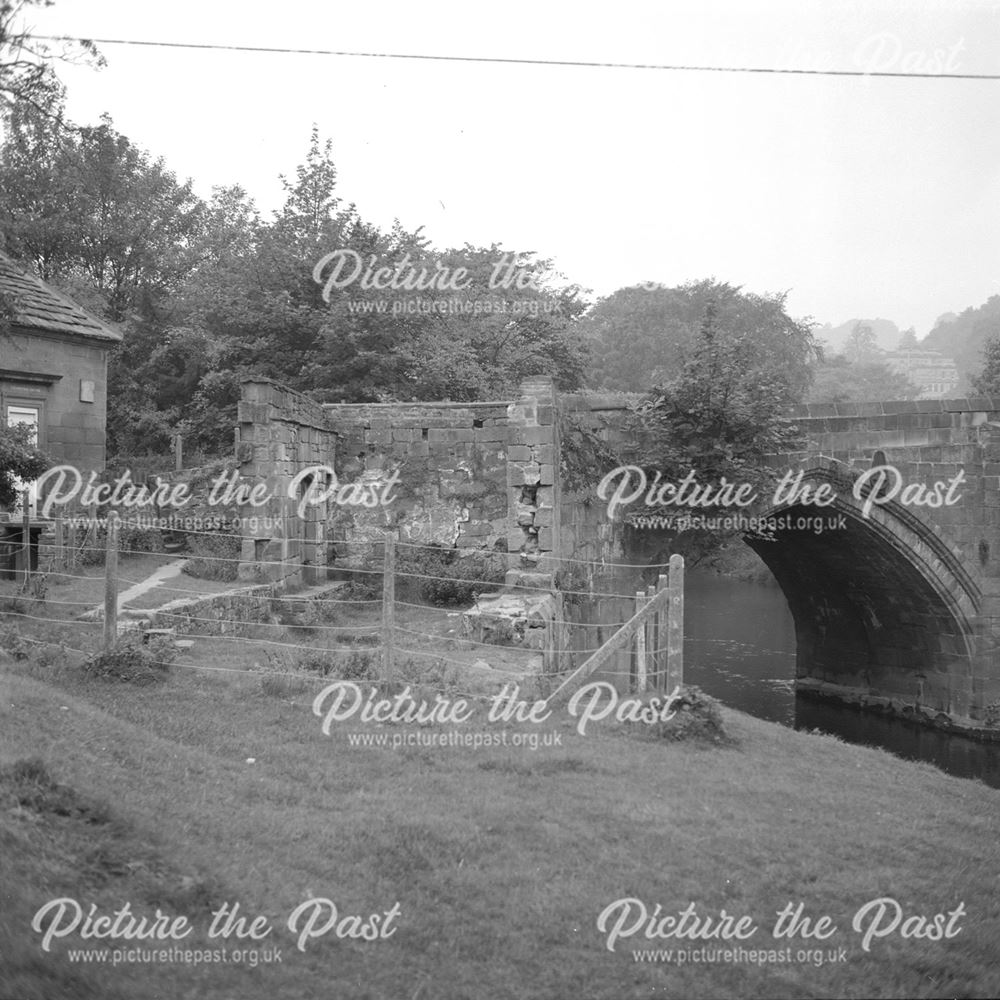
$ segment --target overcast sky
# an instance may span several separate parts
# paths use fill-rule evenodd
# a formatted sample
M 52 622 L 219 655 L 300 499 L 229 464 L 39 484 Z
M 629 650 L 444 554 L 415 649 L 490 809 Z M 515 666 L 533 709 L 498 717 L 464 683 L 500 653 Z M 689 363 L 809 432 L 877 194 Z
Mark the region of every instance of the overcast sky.
M 602 294 L 647 279 L 672 284 L 712 276 L 757 292 L 788 291 L 791 314 L 837 324 L 855 316 L 889 318 L 924 335 L 941 313 L 978 305 L 1000 290 L 1000 81 L 831 77 L 468 63 L 150 48 L 101 43 L 106 69 L 62 68 L 72 119 L 88 124 L 107 111 L 121 132 L 159 156 L 207 198 L 213 185 L 241 183 L 267 213 L 281 202 L 279 177 L 304 159 L 312 123 L 333 140 L 342 196 L 374 223 L 422 226 L 437 247 L 499 243 L 512 250 L 540 252 L 571 280 Z M 30 13 L 37 31 L 104 38 L 416 54 L 693 65 L 1000 74 L 1000 0 L 952 2 L 686 2 L 585 4 L 528 2 L 427 4 L 230 0 L 59 0 L 53 8 Z

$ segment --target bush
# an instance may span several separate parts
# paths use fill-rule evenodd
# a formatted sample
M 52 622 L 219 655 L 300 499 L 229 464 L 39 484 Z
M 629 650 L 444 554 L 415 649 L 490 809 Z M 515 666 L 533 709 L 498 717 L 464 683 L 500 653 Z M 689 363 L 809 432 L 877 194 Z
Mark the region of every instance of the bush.
M 299 654 L 281 651 L 267 651 L 265 671 L 277 682 L 294 679 L 290 676 L 298 671 L 332 679 L 361 681 L 378 679 L 380 658 L 378 650 L 353 650 L 347 653 L 337 650 L 304 648 Z M 276 689 L 281 687 L 281 683 L 274 683 Z
M 473 603 L 479 594 L 493 589 L 505 581 L 508 560 L 502 553 L 480 553 L 459 557 L 457 550 L 442 547 L 419 550 L 400 562 L 399 571 L 407 579 L 419 578 L 418 590 L 422 599 L 437 606 L 453 606 Z
M 371 601 L 380 598 L 380 592 L 370 584 L 360 579 L 351 579 L 344 587 L 337 592 L 337 600 L 349 601 L 361 603 Z
M 5 800 L 12 801 L 15 806 L 39 813 L 49 813 L 80 818 L 92 823 L 107 824 L 110 820 L 110 809 L 107 803 L 79 794 L 69 787 L 58 783 L 53 779 L 44 762 L 38 756 L 19 760 L 8 766 L 0 769 L 0 806 Z
M 10 625 L 0 626 L 0 650 L 4 651 L 14 659 L 20 661 L 27 660 L 31 653 L 32 648 L 28 641 L 20 634 L 16 627 Z
M 266 674 L 261 679 L 261 692 L 269 697 L 286 698 L 302 693 L 307 690 L 308 685 L 305 679 L 276 674 Z
M 185 574 L 202 579 L 222 581 L 233 581 L 237 579 L 241 547 L 241 539 L 228 535 L 200 534 L 188 534 L 187 539 L 188 548 L 193 557 L 187 561 L 182 570 Z
M 695 686 L 682 686 L 678 696 L 673 702 L 674 716 L 669 720 L 655 723 L 653 727 L 642 727 L 652 729 L 657 738 L 672 741 L 684 741 L 722 745 L 731 745 L 736 742 L 726 731 L 719 702 Z
M 121 637 L 112 650 L 99 653 L 87 660 L 83 665 L 84 672 L 93 677 L 142 685 L 154 683 L 164 680 L 170 664 L 176 657 L 176 649 L 169 638 L 159 638 L 143 644 L 141 633 L 135 632 Z
M 127 554 L 164 552 L 163 535 L 160 529 L 123 524 L 119 529 L 118 552 Z M 107 541 L 107 531 L 105 523 L 100 523 L 94 532 L 88 531 L 71 540 L 71 544 L 82 549 L 80 556 L 80 565 L 93 566 L 104 564 Z M 105 516 L 103 512 L 98 516 Z
M 34 664 L 44 669 L 50 669 L 66 663 L 68 659 L 68 650 L 61 644 L 46 643 L 38 648 L 34 656 Z
M 379 657 L 377 651 L 365 650 L 353 650 L 345 656 L 329 650 L 309 650 L 300 655 L 298 662 L 299 669 L 325 677 L 331 677 L 336 679 L 357 681 L 376 680 L 378 676 Z

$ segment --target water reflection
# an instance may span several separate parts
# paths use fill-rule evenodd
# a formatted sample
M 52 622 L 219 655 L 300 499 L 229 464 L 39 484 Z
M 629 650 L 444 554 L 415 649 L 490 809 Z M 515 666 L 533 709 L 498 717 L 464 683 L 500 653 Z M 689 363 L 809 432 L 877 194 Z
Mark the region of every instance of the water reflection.
M 687 573 L 685 603 L 685 678 L 726 704 L 758 717 L 804 730 L 818 729 L 853 743 L 877 746 L 906 758 L 926 761 L 958 776 L 976 778 L 1000 789 L 1000 744 L 987 744 L 831 702 L 796 696 L 794 692 L 795 644 L 793 623 L 781 591 L 774 585 L 746 583 L 713 574 Z

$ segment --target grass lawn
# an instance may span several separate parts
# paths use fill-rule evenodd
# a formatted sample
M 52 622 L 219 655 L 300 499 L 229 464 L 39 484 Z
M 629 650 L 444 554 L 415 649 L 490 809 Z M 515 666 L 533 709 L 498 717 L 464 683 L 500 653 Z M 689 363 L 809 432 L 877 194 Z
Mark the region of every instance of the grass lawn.
M 71 574 L 52 573 L 45 576 L 47 595 L 44 601 L 32 602 L 36 610 L 31 611 L 52 618 L 72 618 L 104 602 L 105 572 L 102 564 L 75 567 Z M 132 556 L 122 556 L 119 562 L 120 588 L 123 591 L 134 583 L 143 581 L 153 572 L 172 561 L 176 561 L 176 557 L 158 552 Z M 20 582 L 15 580 L 0 580 L 0 610 L 6 610 L 12 601 L 25 599 Z
M 0 819 L 0 997 L 20 1000 L 326 997 L 436 1000 L 440 998 L 823 997 L 992 997 L 1000 994 L 1000 792 L 889 755 L 725 712 L 738 747 L 720 748 L 651 740 L 645 727 L 593 722 L 581 736 L 564 709 L 540 725 L 487 725 L 483 708 L 465 726 L 339 722 L 326 737 L 310 703 L 324 682 L 309 678 L 290 698 L 265 695 L 260 675 L 175 669 L 164 684 L 145 687 L 89 679 L 69 657 L 48 667 L 0 656 Z M 61 896 L 110 916 L 127 901 L 136 915 L 186 917 L 195 930 L 175 948 L 258 950 L 258 961 L 103 964 L 69 960 L 71 948 L 102 952 L 168 944 L 85 939 L 78 928 L 43 951 L 31 921 L 40 907 Z M 609 950 L 597 919 L 608 905 L 628 896 L 673 915 L 694 903 L 697 917 L 750 916 L 759 929 L 749 941 L 720 944 L 762 951 L 792 948 L 791 962 L 636 961 L 632 949 L 713 947 L 721 943 L 626 937 Z M 918 940 L 893 931 L 864 948 L 851 920 L 865 903 L 883 895 L 897 900 L 907 918 L 965 909 L 950 940 Z M 455 730 L 508 735 L 508 745 L 472 748 L 351 744 L 348 733 L 403 738 Z M 774 915 L 791 902 L 815 918 L 827 914 L 838 928 L 826 941 L 774 941 Z M 266 917 L 272 930 L 258 943 L 205 936 L 213 915 L 223 903 L 239 903 L 239 915 Z M 313 897 L 337 904 L 339 922 L 298 949 L 288 916 Z M 9 765 L 36 756 L 61 788 L 13 774 Z M 374 913 L 395 933 L 373 941 L 350 939 Z M 845 957 L 823 965 L 794 960 L 799 949 L 819 948 Z M 513 747 L 516 732 L 559 741 L 559 746 Z M 317 933 L 329 917 L 328 903 L 314 903 Z
M 195 600 L 203 596 L 235 590 L 248 585 L 237 581 L 224 581 L 199 578 L 180 572 L 165 579 L 141 594 L 126 601 L 124 605 L 127 609 L 144 610 L 153 609 L 178 600 Z

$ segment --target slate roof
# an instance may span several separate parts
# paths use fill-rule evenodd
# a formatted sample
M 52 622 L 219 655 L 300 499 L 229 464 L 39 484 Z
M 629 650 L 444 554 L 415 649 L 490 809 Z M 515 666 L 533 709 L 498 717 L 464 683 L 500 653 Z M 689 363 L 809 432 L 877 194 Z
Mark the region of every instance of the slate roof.
M 0 306 L 5 306 L 13 312 L 12 325 L 25 329 L 52 332 L 116 343 L 122 341 L 122 335 L 91 315 L 71 300 L 23 269 L 19 263 L 0 251 Z

